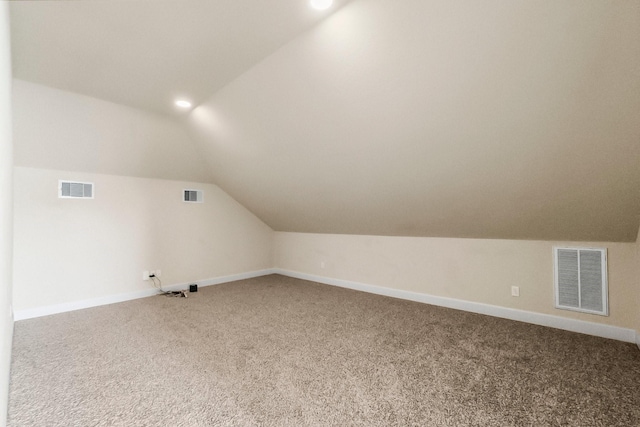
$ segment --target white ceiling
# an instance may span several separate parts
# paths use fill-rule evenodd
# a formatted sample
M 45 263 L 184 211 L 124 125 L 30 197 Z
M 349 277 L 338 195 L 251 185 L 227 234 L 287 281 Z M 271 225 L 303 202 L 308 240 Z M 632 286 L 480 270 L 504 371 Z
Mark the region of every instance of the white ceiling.
M 564 0 L 354 0 L 317 24 L 305 1 L 254 2 L 238 1 L 184 2 L 51 2 L 17 3 L 12 8 L 15 77 L 137 107 L 167 112 L 173 94 L 188 90 L 198 105 L 183 122 L 209 168 L 213 180 L 275 230 L 328 233 L 592 241 L 635 241 L 640 221 L 640 2 Z M 252 9 L 253 3 L 278 3 L 275 9 Z
M 337 0 L 332 10 L 320 12 L 311 9 L 305 0 L 90 0 L 86 1 L 15 1 L 10 4 L 14 77 L 135 107 L 169 113 L 173 112 L 173 101 L 178 96 L 189 98 L 197 104 L 294 37 L 331 13 L 349 0 Z

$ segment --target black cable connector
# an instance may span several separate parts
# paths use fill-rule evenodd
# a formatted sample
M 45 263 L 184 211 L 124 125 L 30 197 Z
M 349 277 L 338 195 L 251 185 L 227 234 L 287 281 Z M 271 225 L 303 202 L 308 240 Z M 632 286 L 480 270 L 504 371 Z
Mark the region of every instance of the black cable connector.
M 149 274 L 149 278 L 154 278 L 157 276 L 154 274 Z

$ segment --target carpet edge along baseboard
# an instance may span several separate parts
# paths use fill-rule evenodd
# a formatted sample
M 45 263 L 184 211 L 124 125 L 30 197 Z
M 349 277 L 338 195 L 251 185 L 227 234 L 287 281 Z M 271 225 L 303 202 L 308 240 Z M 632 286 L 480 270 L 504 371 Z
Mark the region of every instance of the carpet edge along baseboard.
M 469 301 L 383 287 L 356 282 L 313 275 L 300 272 L 275 268 L 274 273 L 296 278 L 386 296 L 481 314 L 574 332 L 631 343 L 637 343 L 640 349 L 640 336 L 637 336 L 636 331 L 632 329 L 540 313 Z
M 200 280 L 191 282 L 203 287 L 275 274 L 380 295 L 434 305 L 523 322 L 632 343 L 636 344 L 640 348 L 640 335 L 632 329 L 534 312 L 481 303 L 390 288 L 351 281 L 320 276 L 278 268 L 272 268 Z M 155 289 L 146 289 L 133 292 L 28 309 L 14 311 L 14 320 L 17 321 L 126 301 L 152 296 L 159 292 Z M 165 290 L 177 290 L 188 288 L 189 283 L 181 283 L 164 287 Z

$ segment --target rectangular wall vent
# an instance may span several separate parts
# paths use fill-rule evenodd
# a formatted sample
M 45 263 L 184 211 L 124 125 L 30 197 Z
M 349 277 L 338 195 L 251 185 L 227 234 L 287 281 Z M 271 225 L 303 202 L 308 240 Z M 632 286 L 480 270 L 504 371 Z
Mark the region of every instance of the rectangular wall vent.
M 564 309 L 608 316 L 608 297 L 606 249 L 578 248 L 554 248 L 555 264 L 555 280 L 556 308 Z
M 183 202 L 198 203 L 203 203 L 203 191 L 201 190 L 189 189 L 184 189 L 183 192 Z
M 68 181 L 60 180 L 58 187 L 58 194 L 59 198 L 75 198 L 94 199 L 94 183 L 80 182 Z

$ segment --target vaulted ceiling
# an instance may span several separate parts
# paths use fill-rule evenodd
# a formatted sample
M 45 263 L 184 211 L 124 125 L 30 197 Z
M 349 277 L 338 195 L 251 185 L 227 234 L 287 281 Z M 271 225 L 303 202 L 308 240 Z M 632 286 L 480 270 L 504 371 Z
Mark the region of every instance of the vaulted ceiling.
M 334 9 L 321 12 L 311 9 L 305 0 L 131 0 L 25 1 L 19 0 L 11 3 L 13 63 L 14 77 L 143 109 L 173 113 L 173 101 L 176 96 L 188 97 L 195 103 L 201 102 L 278 48 L 325 17 L 349 0 L 336 0 Z
M 319 13 L 308 8 L 306 0 L 250 1 L 174 1 L 14 2 L 11 7 L 14 75 L 18 78 L 143 109 L 176 116 L 170 104 L 175 95 L 189 96 L 197 106 L 180 118 L 195 147 L 206 162 L 212 180 L 276 230 L 320 233 L 596 241 L 635 241 L 640 220 L 640 2 L 561 0 L 451 0 L 355 0 L 336 4 L 332 10 Z

